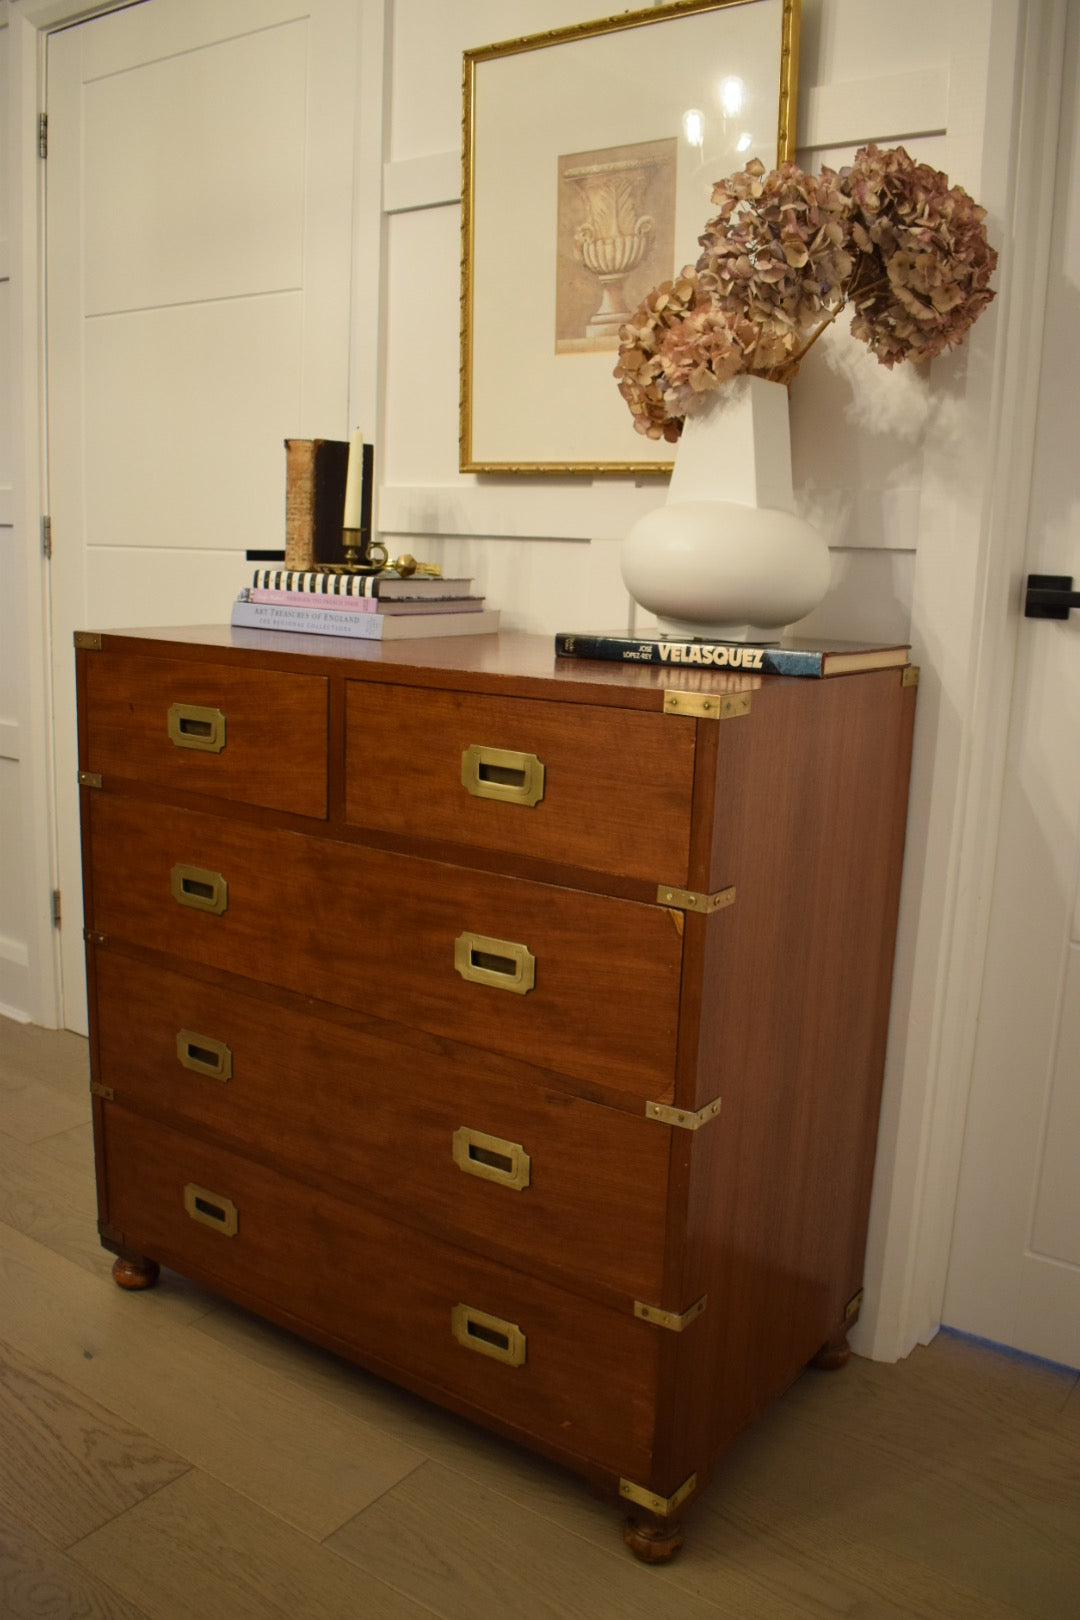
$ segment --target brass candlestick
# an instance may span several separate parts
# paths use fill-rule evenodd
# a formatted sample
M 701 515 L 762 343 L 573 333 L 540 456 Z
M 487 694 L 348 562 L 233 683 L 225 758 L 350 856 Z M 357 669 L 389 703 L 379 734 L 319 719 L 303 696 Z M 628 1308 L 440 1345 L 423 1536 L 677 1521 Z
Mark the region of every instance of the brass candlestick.
M 368 530 L 357 528 L 343 528 L 342 535 L 344 562 L 340 564 L 315 564 L 315 571 L 330 574 L 377 574 L 388 567 L 388 554 L 386 546 L 381 541 L 372 541 Z
M 316 563 L 312 565 L 312 571 L 330 574 L 357 574 L 372 575 L 382 572 L 392 572 L 406 579 L 414 575 L 442 578 L 442 566 L 431 563 L 418 562 L 411 554 L 405 554 L 390 560 L 385 544 L 380 541 L 370 541 L 367 530 L 343 529 L 343 549 L 345 561 L 341 564 Z

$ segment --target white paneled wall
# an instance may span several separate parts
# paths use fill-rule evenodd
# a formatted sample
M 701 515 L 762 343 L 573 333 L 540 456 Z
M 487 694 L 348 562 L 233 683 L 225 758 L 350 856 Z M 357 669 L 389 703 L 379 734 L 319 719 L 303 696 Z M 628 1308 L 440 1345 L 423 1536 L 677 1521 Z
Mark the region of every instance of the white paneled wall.
M 613 545 L 637 517 L 663 499 L 665 479 L 508 478 L 458 474 L 461 62 L 463 49 L 585 20 L 598 8 L 572 0 L 393 0 L 383 204 L 387 211 L 386 339 L 378 525 L 392 548 L 465 567 L 483 581 L 509 627 L 542 631 L 633 624 L 635 611 L 620 583 Z M 793 458 L 799 509 L 826 532 L 834 549 L 834 591 L 804 628 L 822 636 L 906 638 L 909 633 L 914 559 L 919 537 L 924 434 L 942 430 L 948 402 L 925 377 L 885 371 L 844 332 L 820 342 L 791 391 Z M 863 140 L 906 141 L 912 154 L 941 166 L 947 158 L 948 70 L 941 51 L 940 6 L 921 0 L 882 58 L 880 7 L 860 1 L 804 0 L 798 131 L 802 163 L 840 165 Z

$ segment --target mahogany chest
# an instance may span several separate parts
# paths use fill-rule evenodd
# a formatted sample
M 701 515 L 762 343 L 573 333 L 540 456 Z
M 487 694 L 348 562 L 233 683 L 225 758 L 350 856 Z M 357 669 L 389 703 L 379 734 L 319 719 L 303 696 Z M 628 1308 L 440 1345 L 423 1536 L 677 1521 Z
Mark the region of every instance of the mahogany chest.
M 859 1299 L 889 1007 L 915 689 L 899 667 L 815 680 L 556 659 L 549 639 L 507 635 L 387 644 L 210 628 L 77 635 L 84 886 L 100 1232 L 125 1286 L 147 1285 L 163 1264 L 424 1396 L 562 1462 L 632 1510 L 634 1551 L 663 1558 L 678 1544 L 678 1519 L 734 1436 L 820 1352 L 839 1360 Z

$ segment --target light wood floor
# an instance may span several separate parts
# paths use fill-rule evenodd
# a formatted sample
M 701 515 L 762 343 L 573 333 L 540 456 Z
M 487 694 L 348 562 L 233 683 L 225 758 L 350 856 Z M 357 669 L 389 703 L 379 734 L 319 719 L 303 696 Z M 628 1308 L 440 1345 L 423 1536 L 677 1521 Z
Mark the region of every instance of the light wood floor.
M 1080 1391 L 1075 1374 L 944 1334 L 894 1368 L 855 1359 L 841 1373 L 808 1373 L 734 1449 L 687 1520 L 687 1546 L 666 1568 L 646 1568 L 623 1549 L 616 1511 L 593 1500 L 579 1481 L 229 1307 L 167 1272 L 153 1292 L 128 1296 L 114 1286 L 95 1234 L 86 1042 L 0 1019 L 0 1620 L 264 1620 L 562 1620 L 791 1620 L 814 1617 L 1074 1620 L 1080 1613 Z

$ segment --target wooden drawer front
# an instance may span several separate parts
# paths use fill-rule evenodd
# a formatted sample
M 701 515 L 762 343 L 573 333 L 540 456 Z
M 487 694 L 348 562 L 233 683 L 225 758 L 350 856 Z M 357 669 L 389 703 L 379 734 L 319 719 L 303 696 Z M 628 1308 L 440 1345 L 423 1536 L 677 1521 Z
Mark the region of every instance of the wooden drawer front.
M 90 793 L 92 930 L 398 1022 L 647 1098 L 669 1100 L 673 1089 L 682 939 L 678 918 L 661 908 L 290 833 L 269 831 L 190 811 L 170 810 L 105 793 Z M 535 959 L 535 987 L 524 994 L 506 990 L 511 973 L 493 973 L 496 984 L 469 982 L 455 968 L 457 942 L 467 930 L 484 940 L 525 946 Z M 192 885 L 214 891 L 227 903 L 219 915 L 176 902 L 170 890 L 176 865 L 204 875 Z
M 124 778 L 183 792 L 195 792 L 318 818 L 327 816 L 327 683 L 326 678 L 97 651 L 86 658 L 87 754 L 80 765 L 107 778 Z
M 660 1332 L 627 1312 L 611 1310 L 473 1255 L 183 1134 L 106 1104 L 107 1218 L 126 1245 L 228 1292 L 235 1287 L 248 1301 L 345 1342 L 361 1360 L 370 1360 L 467 1402 L 477 1409 L 635 1479 L 648 1476 Z M 513 1365 L 454 1340 L 451 1313 L 460 1303 L 519 1330 L 525 1339 L 523 1365 Z M 491 1344 L 480 1321 L 473 1345 Z
M 686 884 L 694 752 L 694 723 L 661 714 L 534 700 L 427 691 L 350 681 L 347 686 L 346 815 L 350 822 L 399 834 L 440 839 L 681 886 Z M 485 752 L 466 761 L 465 774 L 475 787 L 512 794 L 509 799 L 481 797 L 463 785 L 463 756 L 471 747 Z M 539 783 L 539 766 L 543 767 L 542 798 L 530 805 Z M 510 754 L 509 762 L 489 757 L 492 749 Z
M 561 1093 L 516 1084 L 516 1066 L 506 1060 L 453 1047 L 429 1054 L 102 951 L 96 956 L 99 1063 L 118 1103 L 171 1116 L 237 1149 L 303 1177 L 332 1178 L 363 1191 L 363 1198 L 397 1218 L 514 1255 L 524 1270 L 536 1264 L 645 1299 L 660 1298 L 670 1132 L 653 1121 Z

